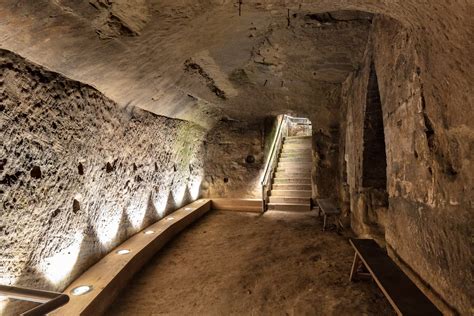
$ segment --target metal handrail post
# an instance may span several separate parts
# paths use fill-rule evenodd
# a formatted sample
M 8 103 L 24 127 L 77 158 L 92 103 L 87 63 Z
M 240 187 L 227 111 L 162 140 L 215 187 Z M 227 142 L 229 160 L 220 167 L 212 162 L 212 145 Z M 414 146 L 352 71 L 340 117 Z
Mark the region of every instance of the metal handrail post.
M 21 314 L 27 316 L 36 316 L 45 315 L 64 305 L 69 302 L 69 296 L 66 294 L 48 291 L 32 289 L 14 286 L 0 285 L 0 295 L 9 298 L 39 303 L 42 304 Z

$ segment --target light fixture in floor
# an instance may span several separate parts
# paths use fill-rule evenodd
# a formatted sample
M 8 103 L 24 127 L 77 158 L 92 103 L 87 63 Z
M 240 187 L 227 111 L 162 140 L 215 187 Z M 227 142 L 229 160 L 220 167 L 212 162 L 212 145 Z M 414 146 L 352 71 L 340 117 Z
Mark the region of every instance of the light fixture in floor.
M 152 230 L 148 230 L 144 232 L 145 235 L 149 235 L 154 233 L 156 232 Z
M 120 255 L 124 255 L 130 253 L 130 250 L 128 249 L 120 249 L 122 250 L 118 250 L 116 253 Z
M 89 285 L 80 285 L 82 286 L 75 287 L 71 292 L 72 295 L 77 296 L 83 295 L 91 291 L 93 287 Z
M 194 209 L 195 208 L 191 208 L 187 207 L 189 208 L 185 208 L 185 211 L 193 211 Z
M 174 217 L 168 217 L 167 220 L 169 221 L 174 220 Z

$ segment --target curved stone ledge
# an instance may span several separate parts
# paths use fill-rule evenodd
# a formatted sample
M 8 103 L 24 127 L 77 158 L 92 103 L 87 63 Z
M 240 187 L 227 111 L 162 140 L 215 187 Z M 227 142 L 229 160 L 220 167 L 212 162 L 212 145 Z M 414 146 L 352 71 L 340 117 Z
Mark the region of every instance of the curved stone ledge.
M 63 293 L 70 295 L 70 302 L 50 315 L 99 315 L 105 312 L 108 307 L 133 277 L 148 261 L 158 251 L 170 240 L 185 228 L 201 217 L 211 209 L 211 200 L 201 199 L 181 208 L 140 232 L 127 240 L 76 279 Z M 73 290 L 81 286 L 90 286 L 92 290 L 82 295 L 72 295 Z M 130 252 L 123 255 L 116 253 L 121 250 L 129 250 Z

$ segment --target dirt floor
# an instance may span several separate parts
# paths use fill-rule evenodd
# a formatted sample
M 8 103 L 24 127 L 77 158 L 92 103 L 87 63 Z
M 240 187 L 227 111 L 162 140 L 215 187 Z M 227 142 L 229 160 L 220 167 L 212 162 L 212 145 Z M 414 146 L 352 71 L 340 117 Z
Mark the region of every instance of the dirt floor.
M 304 214 L 275 212 L 268 212 L 264 215 L 233 212 L 212 211 L 180 235 L 159 252 L 131 283 L 127 291 L 118 298 L 106 315 L 395 315 L 388 302 L 372 280 L 350 283 L 348 279 L 354 252 L 347 241 L 347 237 L 332 231 L 321 232 L 321 222 L 314 212 Z

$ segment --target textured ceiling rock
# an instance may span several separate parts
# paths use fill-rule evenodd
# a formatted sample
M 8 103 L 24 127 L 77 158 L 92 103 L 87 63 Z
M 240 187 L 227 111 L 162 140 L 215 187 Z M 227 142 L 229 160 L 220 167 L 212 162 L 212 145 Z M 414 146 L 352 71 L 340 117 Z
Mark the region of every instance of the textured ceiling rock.
M 113 1 L 107 0 L 96 0 L 88 2 L 101 13 L 99 15 L 95 22 L 98 24 L 97 32 L 101 38 L 105 39 L 125 35 L 134 36 L 139 35 L 141 30 L 145 27 L 150 18 L 150 12 L 147 0 L 117 0 Z M 77 1 L 62 1 L 65 2 L 77 3 Z
M 291 110 L 305 114 L 321 106 L 318 100 L 325 98 L 322 92 L 332 88 L 327 83 L 340 84 L 358 65 L 365 46 L 371 15 L 351 11 L 333 12 L 339 10 L 357 10 L 387 15 L 398 20 L 407 28 L 417 34 L 419 54 L 423 56 L 427 63 L 423 68 L 436 76 L 468 89 L 470 83 L 454 73 L 462 71 L 466 59 L 463 47 L 470 42 L 469 33 L 457 25 L 468 25 L 470 6 L 467 1 L 422 1 L 412 0 L 400 2 L 387 1 L 337 0 L 306 1 L 284 0 L 244 1 L 240 17 L 236 1 L 143 0 L 125 1 L 96 0 L 92 1 L 52 0 L 26 1 L 2 0 L 0 8 L 0 47 L 14 51 L 31 60 L 72 78 L 92 85 L 122 105 L 132 104 L 157 114 L 195 121 L 207 126 L 222 115 L 257 116 Z M 243 69 L 247 75 L 242 86 L 229 83 Z M 200 67 L 191 76 L 185 63 L 190 60 Z M 296 90 L 319 91 L 301 98 L 291 91 Z M 449 59 L 450 73 L 445 68 L 435 66 Z
M 321 91 L 338 89 L 325 83 L 341 83 L 357 67 L 365 46 L 371 17 L 350 12 L 335 14 L 331 20 L 321 22 L 309 15 L 313 12 L 303 10 L 292 12 L 288 21 L 286 10 L 268 11 L 255 6 L 245 6 L 244 14 L 239 18 L 235 5 L 225 1 L 132 1 L 44 1 L 3 1 L 0 14 L 4 22 L 0 27 L 2 32 L 1 45 L 66 76 L 91 84 L 122 105 L 135 105 L 158 114 L 195 121 L 207 126 L 223 115 L 243 117 L 259 116 L 291 110 L 307 114 L 318 99 L 325 99 Z M 304 101 L 298 100 L 300 92 Z
M 185 72 L 198 75 L 197 80 L 203 80 L 203 83 L 218 97 L 225 100 L 229 97 L 234 97 L 239 93 L 234 88 L 232 84 L 228 79 L 226 74 L 222 72 L 221 68 L 217 64 L 215 60 L 211 57 L 208 51 L 204 51 L 185 61 Z

